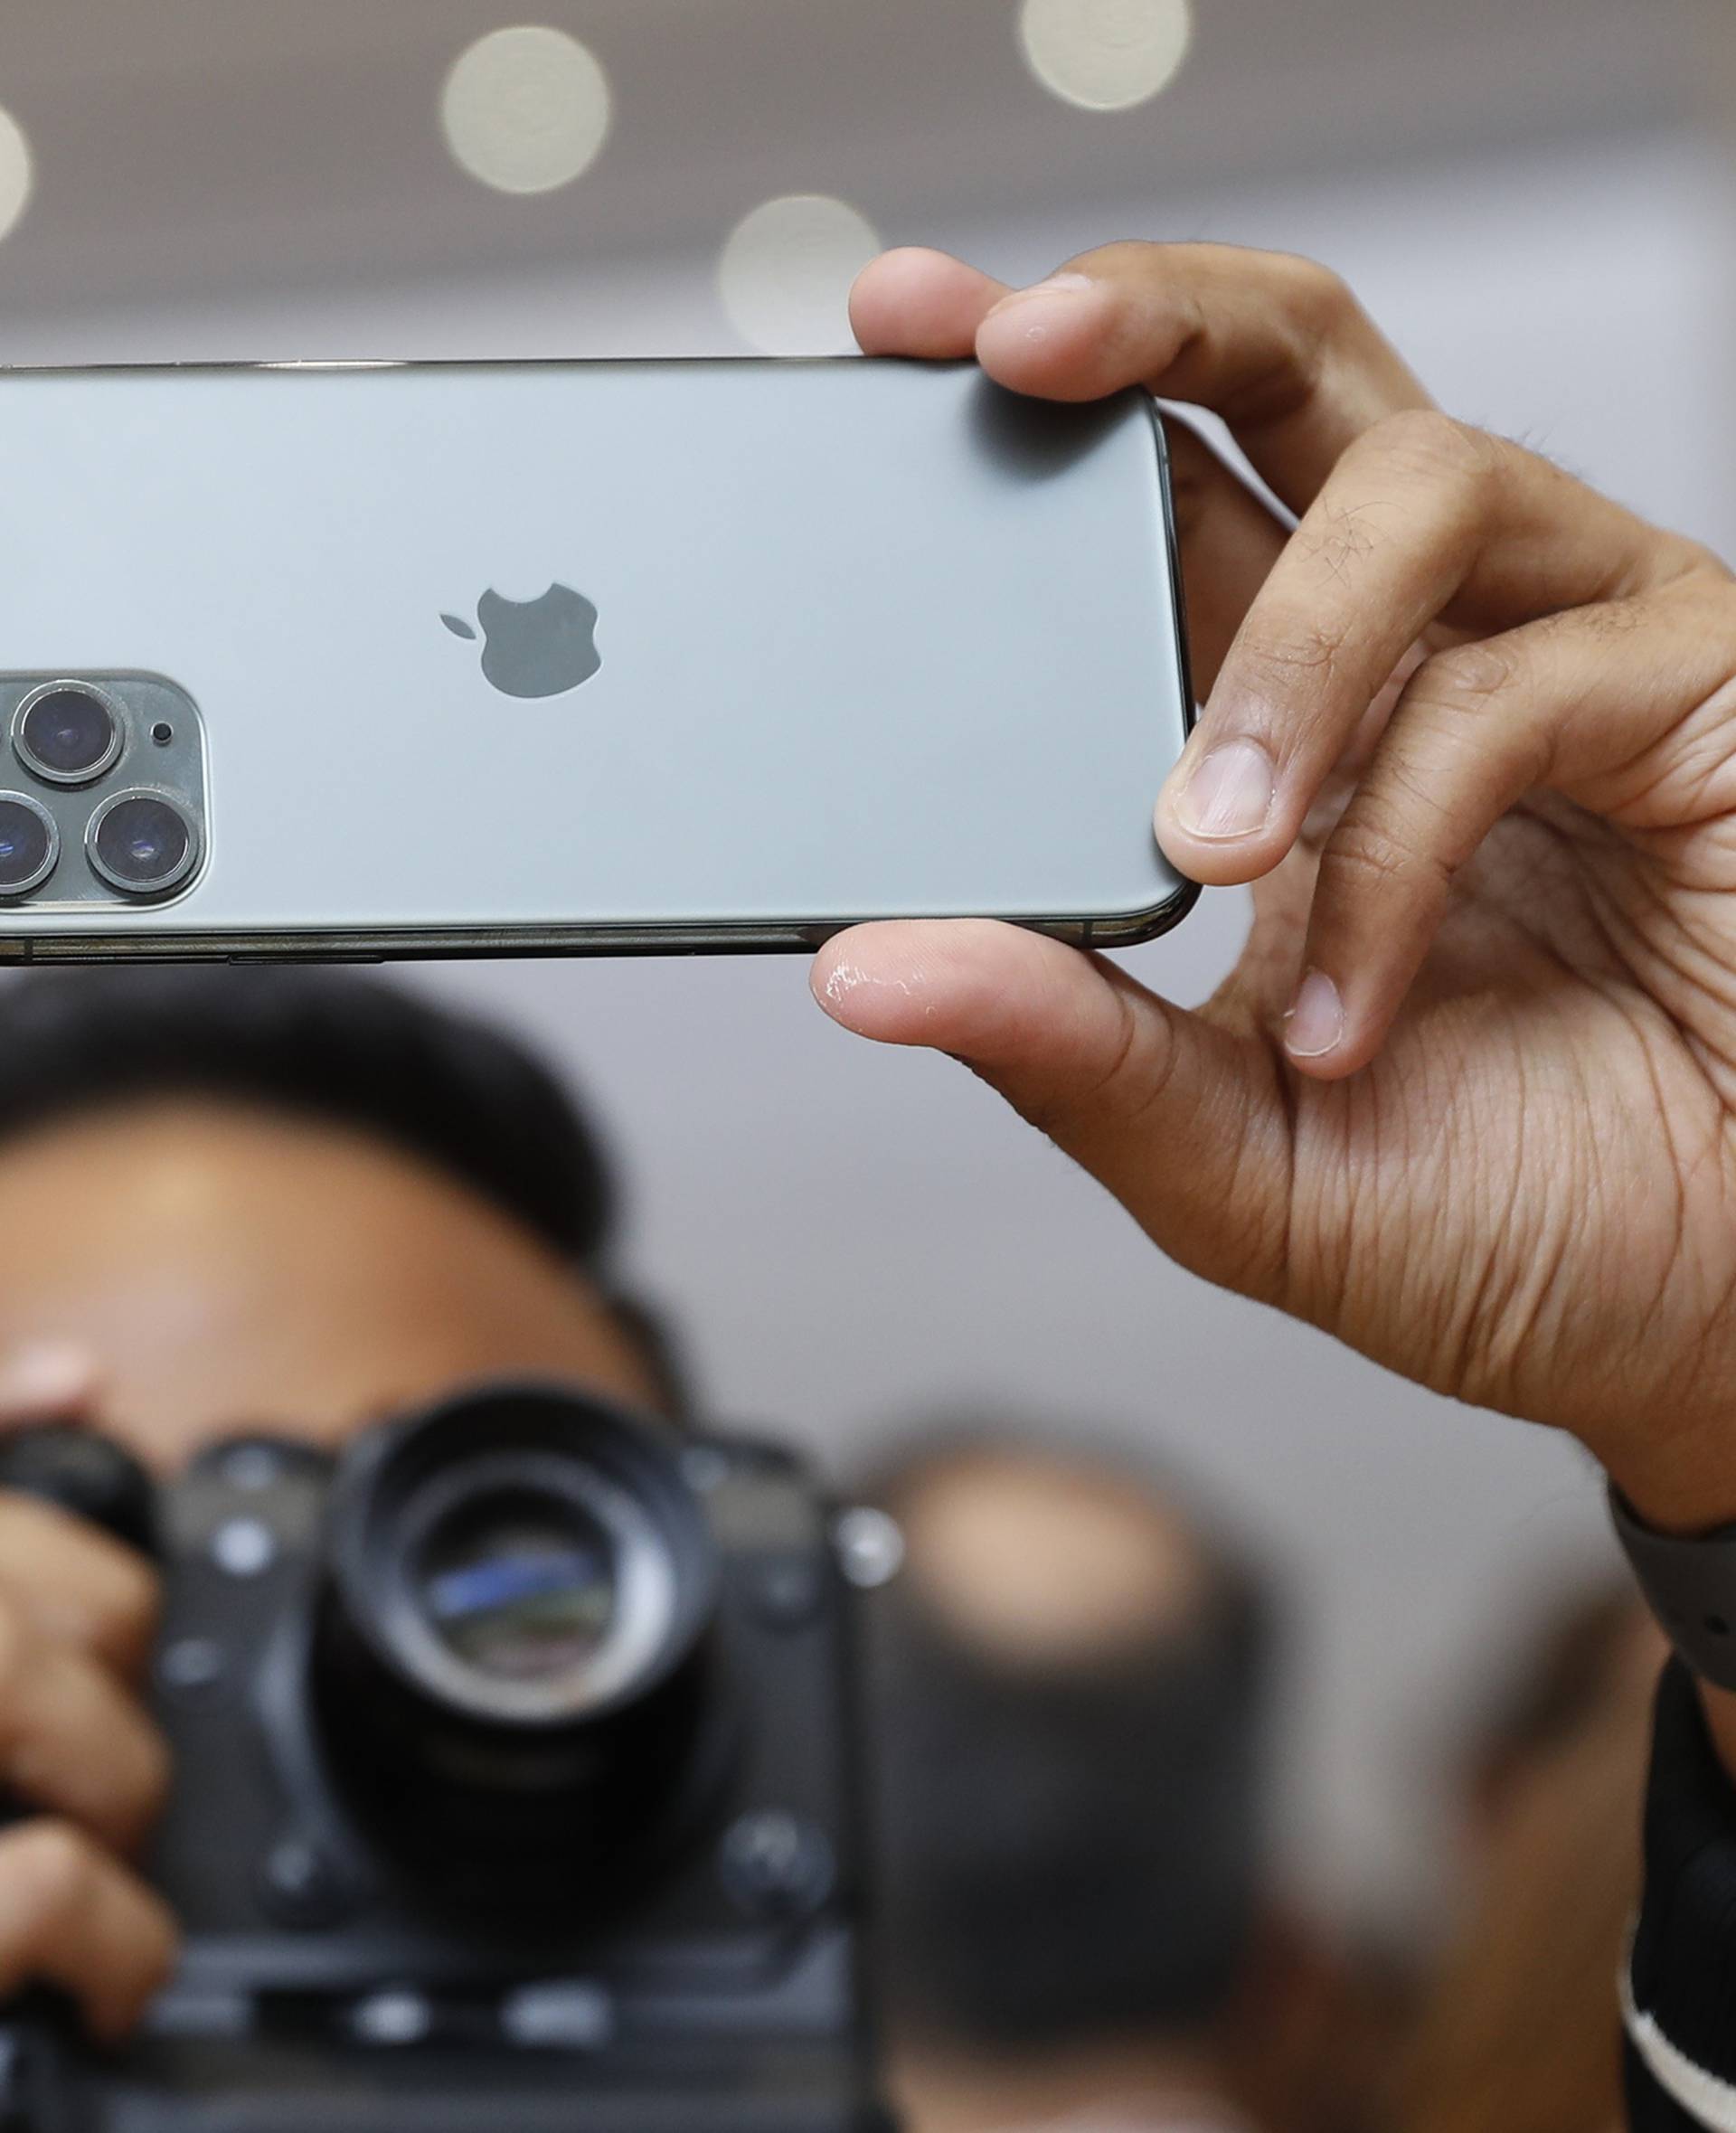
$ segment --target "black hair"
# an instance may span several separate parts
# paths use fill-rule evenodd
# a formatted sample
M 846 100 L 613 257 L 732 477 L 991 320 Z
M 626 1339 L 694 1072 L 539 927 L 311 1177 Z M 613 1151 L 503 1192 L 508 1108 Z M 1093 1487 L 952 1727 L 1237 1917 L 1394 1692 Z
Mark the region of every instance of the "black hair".
M 654 1310 L 614 1288 L 609 1267 L 618 1228 L 619 1198 L 611 1161 L 598 1131 L 567 1087 L 529 1050 L 494 1026 L 384 981 L 318 967 L 116 967 L 28 974 L 0 988 L 0 1142 L 66 1117 L 182 1093 L 246 1103 L 355 1130 L 421 1158 L 480 1194 L 597 1283 L 649 1365 L 664 1404 L 676 1413 L 686 1406 L 682 1364 Z
M 1269 1616 L 1262 1590 L 1225 1546 L 1199 1533 L 1200 1594 L 1184 1619 L 1158 1622 L 1068 1664 L 991 1652 L 922 1601 L 920 1578 L 900 1580 L 869 1602 L 870 1718 L 878 1798 L 882 1990 L 894 2015 L 919 2034 L 970 2049 L 1034 2053 L 1107 2040 L 1201 2034 L 1227 2012 L 1251 1964 L 1264 1882 L 1263 1774 Z M 953 1441 L 890 1473 L 874 1494 L 896 1516 L 930 1477 L 974 1453 Z
M 184 1092 L 241 1101 L 348 1126 L 406 1150 L 468 1184 L 568 1260 L 587 1267 L 601 1260 L 612 1241 L 618 1204 L 610 1166 L 597 1134 L 552 1073 L 526 1050 L 491 1026 L 380 981 L 318 968 L 193 968 L 112 967 L 30 975 L 0 993 L 0 1140 L 68 1115 Z

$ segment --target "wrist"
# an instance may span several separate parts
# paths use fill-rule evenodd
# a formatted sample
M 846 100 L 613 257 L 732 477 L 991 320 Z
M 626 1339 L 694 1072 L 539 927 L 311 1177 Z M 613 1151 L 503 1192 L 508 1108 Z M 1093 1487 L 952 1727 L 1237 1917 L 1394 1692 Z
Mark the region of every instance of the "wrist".
M 1652 1615 L 1693 1673 L 1710 1741 L 1726 1774 L 1736 1782 L 1736 1517 L 1711 1507 L 1731 1501 L 1721 1482 L 1709 1473 L 1675 1465 L 1662 1469 L 1648 1462 L 1633 1480 L 1612 1468 L 1609 1492 L 1616 1529 Z
M 1643 1441 L 1601 1458 L 1609 1479 L 1641 1523 L 1663 1535 L 1687 1537 L 1712 1533 L 1736 1524 L 1736 1425 L 1723 1442 Z

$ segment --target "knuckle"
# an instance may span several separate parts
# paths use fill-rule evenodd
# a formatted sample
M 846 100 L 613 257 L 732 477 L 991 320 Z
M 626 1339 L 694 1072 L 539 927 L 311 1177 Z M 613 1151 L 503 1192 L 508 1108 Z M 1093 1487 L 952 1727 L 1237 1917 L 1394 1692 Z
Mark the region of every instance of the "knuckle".
M 1361 318 L 1363 309 L 1348 282 L 1337 271 L 1306 255 L 1278 254 L 1273 256 L 1282 300 L 1292 315 L 1306 322 L 1318 337 L 1332 337 L 1349 324 Z
M 1431 483 L 1480 488 L 1492 477 L 1499 463 L 1500 447 L 1491 436 L 1436 409 L 1410 409 L 1386 415 L 1365 432 L 1357 448 L 1362 456 L 1378 462 L 1381 466 Z
M 1418 839 L 1405 832 L 1397 823 L 1361 812 L 1348 815 L 1338 827 L 1322 860 L 1322 873 L 1337 896 L 1345 897 L 1399 890 L 1427 892 L 1443 886 L 1448 875 L 1444 862 L 1422 850 Z
M 1725 595 L 1736 594 L 1736 571 L 1723 555 L 1707 544 L 1691 540 L 1684 543 L 1684 567 L 1687 571 L 1715 583 Z
M 101 1871 L 100 1857 L 93 1841 L 71 1822 L 52 1818 L 28 1823 L 14 1833 L 0 1857 L 4 1879 L 10 1886 L 10 1904 L 18 1912 L 37 1921 L 75 1911 L 89 1901 Z
M 1718 647 L 1725 659 L 1736 659 L 1736 573 L 1729 571 L 1707 551 L 1708 564 L 1674 576 L 1641 598 L 1610 604 L 1610 609 L 1631 617 L 1634 628 L 1650 628 L 1659 632 L 1661 640 L 1686 643 L 1691 639 Z
M 1316 685 L 1322 690 L 1329 689 L 1344 651 L 1344 633 L 1316 618 L 1298 618 L 1276 623 L 1245 643 L 1239 655 L 1274 692 L 1281 694 L 1294 690 L 1299 683 Z
M 1709 590 L 1726 600 L 1736 597 L 1736 571 L 1716 550 L 1690 537 L 1671 533 L 1661 537 L 1658 552 L 1661 580 L 1665 587 L 1686 587 L 1702 595 Z
M 1019 1108 L 1030 1124 L 1062 1147 L 1071 1146 L 1080 1135 L 1098 1131 L 1106 1118 L 1125 1130 L 1161 1098 L 1174 1068 L 1173 1048 L 1157 1043 L 1137 1014 L 1124 1001 L 1119 1028 L 1102 1059 L 1080 1081 L 1020 1100 Z
M 1323 495 L 1294 536 L 1297 543 L 1329 575 L 1344 584 L 1349 583 L 1359 563 L 1380 549 L 1382 540 L 1373 514 L 1368 508 L 1340 502 L 1329 493 Z
M 1478 713 L 1512 688 L 1520 677 L 1520 660 L 1512 647 L 1484 639 L 1438 652 L 1425 661 L 1406 689 L 1412 705 L 1424 704 L 1459 715 Z

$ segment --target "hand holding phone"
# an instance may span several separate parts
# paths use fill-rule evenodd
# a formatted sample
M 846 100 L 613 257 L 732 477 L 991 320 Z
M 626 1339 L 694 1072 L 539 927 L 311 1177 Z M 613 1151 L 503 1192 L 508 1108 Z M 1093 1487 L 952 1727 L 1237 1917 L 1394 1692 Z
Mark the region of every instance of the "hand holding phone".
M 872 927 L 830 944 L 814 975 L 827 1010 L 862 1033 L 958 1055 L 1096 1174 L 1182 1265 L 1313 1322 L 1431 1388 L 1574 1431 L 1652 1526 L 1700 1530 L 1736 1518 L 1728 1389 L 1736 1374 L 1736 1232 L 1729 1220 L 1729 1150 L 1736 1109 L 1736 576 L 1702 546 L 1649 524 L 1536 456 L 1443 415 L 1335 277 L 1305 261 L 1214 247 L 1118 245 L 1085 257 L 1053 285 L 1013 299 L 985 274 L 936 254 L 892 255 L 857 285 L 856 324 L 866 346 L 978 356 L 1007 385 L 1071 401 L 1140 381 L 1220 411 L 1265 481 L 1300 522 L 1294 533 L 1178 425 L 1179 507 L 1194 641 L 1209 700 L 1156 815 L 1172 861 L 1204 882 L 1254 883 L 1254 926 L 1239 964 L 1203 1010 L 1182 1013 L 1108 962 L 999 925 Z

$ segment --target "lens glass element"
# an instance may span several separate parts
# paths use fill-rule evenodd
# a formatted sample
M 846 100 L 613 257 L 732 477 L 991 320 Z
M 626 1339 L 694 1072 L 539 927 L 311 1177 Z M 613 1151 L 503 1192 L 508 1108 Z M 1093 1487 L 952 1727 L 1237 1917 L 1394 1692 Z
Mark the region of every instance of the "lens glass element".
M 121 732 L 116 714 L 103 700 L 88 689 L 68 685 L 47 688 L 25 703 L 16 725 L 17 751 L 29 768 L 52 782 L 80 783 L 95 778 L 112 764 L 120 750 Z
M 161 894 L 182 879 L 192 865 L 194 851 L 192 827 L 177 807 L 165 798 L 146 792 L 123 795 L 101 809 L 92 824 L 89 845 L 90 857 L 99 873 L 114 887 L 130 895 Z
M 527 1492 L 499 1493 L 467 1504 L 435 1530 L 421 1557 L 419 1599 L 426 1618 L 454 1657 L 496 1680 L 533 1683 L 565 1675 L 594 1659 L 614 1625 L 617 1608 L 617 1554 L 608 1532 L 580 1505 Z
M 55 851 L 55 836 L 51 820 L 41 808 L 19 797 L 0 794 L 0 895 L 17 895 L 37 886 L 52 870 Z

